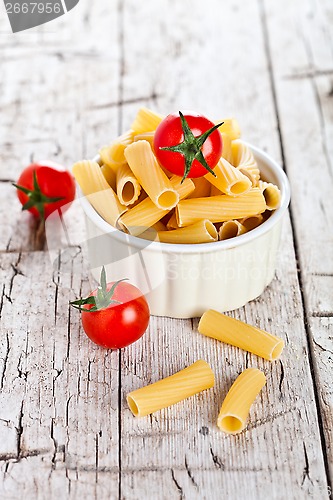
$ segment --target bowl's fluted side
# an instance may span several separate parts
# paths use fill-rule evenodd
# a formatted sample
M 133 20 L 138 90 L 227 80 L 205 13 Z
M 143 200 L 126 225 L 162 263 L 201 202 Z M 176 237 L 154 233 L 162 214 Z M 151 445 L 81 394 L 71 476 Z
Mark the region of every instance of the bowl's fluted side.
M 146 295 L 152 315 L 185 318 L 201 316 L 205 310 L 212 308 L 222 312 L 235 309 L 242 306 L 249 301 L 259 296 L 274 277 L 277 251 L 280 237 L 281 221 L 266 233 L 241 246 L 201 254 L 199 244 L 197 253 L 177 254 L 163 251 L 159 252 L 153 251 L 148 246 L 140 251 L 129 252 L 127 244 L 114 238 L 112 234 L 103 234 L 87 217 L 87 232 L 91 247 L 89 253 L 93 276 L 98 280 L 101 264 L 105 265 L 108 277 L 117 280 L 126 277 Z

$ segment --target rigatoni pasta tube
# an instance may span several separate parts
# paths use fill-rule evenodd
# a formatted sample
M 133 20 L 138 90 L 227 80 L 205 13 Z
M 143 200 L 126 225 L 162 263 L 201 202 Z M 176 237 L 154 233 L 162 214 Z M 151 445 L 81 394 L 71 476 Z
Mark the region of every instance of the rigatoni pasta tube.
M 160 221 L 158 221 L 151 227 L 157 231 L 165 231 L 166 229 L 165 225 Z
M 75 178 L 80 186 L 83 193 L 87 198 L 91 204 L 101 217 L 113 226 L 116 226 L 118 219 L 128 209 L 120 203 L 116 194 L 105 179 L 98 163 L 93 161 L 81 161 L 74 164 L 72 171 Z
M 214 225 L 208 220 L 202 220 L 192 225 L 182 228 L 172 230 L 158 231 L 155 235 L 153 233 L 147 235 L 147 239 L 152 239 L 163 243 L 194 244 L 207 243 L 219 240 L 218 239 L 218 234 Z
M 168 221 L 166 226 L 168 230 L 177 229 L 178 227 L 176 215 L 175 211 L 171 216 L 169 220 Z
M 166 231 L 166 227 L 164 225 L 161 221 L 158 221 L 152 226 L 147 229 L 142 233 L 140 234 L 140 238 L 146 239 L 152 241 L 154 241 L 157 237 L 157 232 L 160 231 Z
M 232 142 L 232 154 L 233 158 L 232 163 L 239 171 L 250 178 L 253 187 L 257 186 L 260 176 L 260 171 L 258 167 L 257 163 L 252 152 L 249 147 L 240 141 L 236 140 Z
M 251 187 L 251 182 L 248 177 L 243 174 L 226 160 L 222 157 L 214 169 L 215 176 L 211 173 L 206 174 L 205 178 L 222 192 L 230 196 L 238 196 L 245 193 L 249 191 Z
M 281 199 L 281 194 L 279 188 L 275 185 L 274 184 L 261 181 L 259 181 L 258 187 L 262 192 L 266 202 L 266 208 L 271 211 L 276 209 L 279 207 Z
M 141 186 L 131 170 L 127 164 L 119 166 L 116 172 L 116 180 L 117 194 L 119 199 L 121 203 L 127 206 L 133 204 L 139 197 L 141 190 Z
M 263 372 L 255 368 L 248 368 L 239 375 L 231 387 L 224 400 L 217 420 L 217 424 L 220 429 L 226 433 L 231 434 L 236 434 L 241 432 L 245 427 L 251 406 L 259 393 L 266 383 L 266 378 Z
M 178 372 L 173 375 L 147 386 L 134 391 L 127 395 L 127 402 L 134 416 L 142 417 L 177 403 L 204 390 L 208 389 L 214 386 L 215 381 L 213 372 L 208 363 L 203 360 L 199 360 L 188 367 Z
M 212 184 L 211 186 L 210 195 L 211 196 L 217 196 L 223 194 L 217 187 Z
M 262 214 L 255 214 L 257 215 L 247 216 L 240 220 L 240 223 L 245 227 L 247 231 L 249 231 L 257 227 L 262 223 L 264 219 Z
M 211 186 L 210 182 L 203 177 L 198 177 L 200 178 L 192 178 L 192 182 L 194 183 L 195 187 L 194 191 L 187 197 L 189 198 L 198 198 L 210 196 Z
M 263 212 L 266 207 L 265 200 L 261 192 L 258 188 L 254 188 L 247 193 L 236 198 L 224 195 L 202 198 L 184 200 L 179 202 L 176 208 L 176 214 L 179 227 L 190 225 L 202 219 L 208 219 L 212 222 L 222 222 L 233 219 L 239 219 L 246 216 Z
M 221 121 L 215 123 L 219 123 L 223 122 L 221 126 L 220 125 L 219 130 L 221 133 L 225 133 L 233 140 L 238 139 L 241 135 L 240 127 L 239 126 L 238 121 L 234 118 L 228 118 L 230 119 L 219 120 Z
M 268 333 L 263 330 L 227 316 L 214 310 L 209 310 L 204 313 L 199 322 L 198 331 L 204 335 L 245 350 L 263 358 L 272 361 L 278 359 L 284 347 L 284 341 L 280 338 Z
M 170 210 L 175 207 L 179 200 L 179 195 L 173 187 L 165 173 L 161 169 L 152 151 L 150 144 L 146 141 L 137 141 L 128 146 L 125 151 L 125 156 L 131 169 L 135 176 L 154 204 L 161 209 Z
M 232 148 L 231 143 L 232 145 L 232 140 L 230 136 L 229 135 L 225 133 L 221 133 L 223 145 L 222 156 L 225 159 L 230 163 L 232 164 L 233 159 L 232 152 Z
M 134 130 L 135 134 L 141 134 L 146 132 L 155 131 L 157 127 L 163 119 L 163 116 L 157 113 L 156 113 L 145 107 L 141 107 L 138 111 L 135 119 L 131 126 L 131 129 Z
M 133 130 L 129 130 L 117 138 L 108 146 L 103 147 L 99 152 L 102 162 L 112 168 L 116 170 L 118 166 L 126 163 L 124 152 L 127 146 L 133 142 Z
M 140 235 L 162 218 L 162 217 L 168 213 L 168 210 L 164 210 L 156 207 L 156 205 L 152 202 L 150 198 L 147 198 L 129 210 L 124 216 L 120 218 L 119 223 L 120 227 L 121 227 L 130 234 L 136 236 Z M 187 177 L 183 183 L 181 183 L 181 177 L 175 175 L 170 180 L 173 187 L 179 195 L 180 200 L 184 198 L 194 190 L 194 183 Z
M 151 146 L 153 146 L 154 136 L 155 132 L 153 131 L 151 132 L 147 132 L 139 134 L 134 136 L 134 142 L 136 142 L 140 140 L 145 140 L 150 143 Z
M 103 164 L 101 167 L 101 171 L 104 177 L 108 183 L 111 188 L 115 191 L 116 189 L 116 174 L 114 170 L 107 165 Z
M 220 240 L 224 240 L 232 238 L 240 235 L 245 233 L 247 231 L 246 227 L 236 220 L 231 220 L 223 223 L 219 230 L 219 238 Z

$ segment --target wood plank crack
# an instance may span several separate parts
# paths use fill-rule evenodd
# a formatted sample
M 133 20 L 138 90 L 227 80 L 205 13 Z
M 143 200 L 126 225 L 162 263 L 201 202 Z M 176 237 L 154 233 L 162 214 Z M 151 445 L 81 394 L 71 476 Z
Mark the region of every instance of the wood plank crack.
M 24 414 L 23 412 L 24 400 L 22 400 L 21 405 L 20 411 L 18 419 L 18 424 L 16 428 L 17 436 L 17 458 L 19 459 L 21 455 L 21 443 L 23 431 L 24 430 L 23 425 L 23 418 Z
M 27 450 L 21 451 L 20 455 L 18 458 L 17 454 L 12 453 L 8 453 L 0 454 L 0 462 L 6 462 L 11 461 L 15 463 L 18 463 L 24 459 L 31 457 L 35 457 L 48 454 L 51 451 L 47 449 L 38 449 L 34 450 Z
M 280 368 L 280 376 L 279 383 L 280 399 L 284 398 L 283 397 L 282 385 L 284 380 L 284 368 L 282 360 L 279 360 Z
M 305 463 L 301 485 L 302 483 L 302 487 L 303 485 L 306 479 L 308 479 L 313 485 L 313 482 L 310 476 L 310 472 L 308 456 L 306 446 L 304 442 L 303 443 L 304 455 Z
M 323 76 L 328 76 L 333 75 L 333 67 L 331 70 L 330 68 L 326 69 L 320 69 L 313 67 L 313 68 L 307 71 L 284 76 L 283 79 L 290 80 L 308 79 Z
M 213 462 L 218 469 L 224 470 L 225 467 L 222 461 L 219 456 L 214 453 L 211 445 L 210 447 L 210 451 L 212 458 Z
M 9 334 L 8 330 L 6 333 L 6 347 L 5 356 L 3 359 L 3 365 L 0 382 L 0 390 L 2 391 L 4 386 L 4 382 L 7 365 L 9 355 L 10 351 Z
M 178 482 L 177 481 L 175 477 L 174 471 L 175 470 L 171 469 L 171 476 L 174 483 L 175 484 L 180 496 L 179 497 L 180 500 L 182 500 L 186 497 L 184 497 L 184 493 L 182 488 Z
M 186 454 L 185 456 L 185 468 L 187 472 L 188 476 L 190 479 L 193 485 L 197 488 L 198 488 L 198 485 L 194 478 L 194 477 L 190 468 L 188 464 Z

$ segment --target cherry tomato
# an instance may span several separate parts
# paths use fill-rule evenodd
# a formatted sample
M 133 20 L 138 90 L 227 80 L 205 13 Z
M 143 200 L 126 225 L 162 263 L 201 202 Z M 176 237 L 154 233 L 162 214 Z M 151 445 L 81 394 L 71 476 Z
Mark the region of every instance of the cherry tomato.
M 63 207 L 62 211 L 66 211 L 75 197 L 75 183 L 74 178 L 71 173 L 62 166 L 49 161 L 38 163 L 34 163 L 26 167 L 22 172 L 17 182 L 14 186 L 17 187 L 17 195 L 22 205 L 22 209 L 31 212 L 35 217 L 45 219 L 53 212 Z
M 183 114 L 180 112 L 168 115 L 159 125 L 154 135 L 154 150 L 159 163 L 165 168 L 171 172 L 184 178 L 188 176 L 193 178 L 204 176 L 216 166 L 222 154 L 222 137 L 218 129 L 221 124 L 216 125 L 204 116 L 191 112 L 187 112 Z
M 106 284 L 105 270 L 103 266 L 101 277 L 101 285 L 86 298 L 71 302 L 71 304 L 82 312 L 82 324 L 85 332 L 90 339 L 95 343 L 105 348 L 116 349 L 126 347 L 140 338 L 146 330 L 149 322 L 150 315 L 148 303 L 140 290 L 131 284 L 122 280 Z

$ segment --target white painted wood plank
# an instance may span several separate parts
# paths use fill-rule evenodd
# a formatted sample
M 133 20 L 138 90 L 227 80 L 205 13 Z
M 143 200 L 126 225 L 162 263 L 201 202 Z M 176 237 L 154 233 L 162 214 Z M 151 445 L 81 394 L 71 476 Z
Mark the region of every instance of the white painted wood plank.
M 241 470 L 227 471 L 217 468 L 215 469 L 189 471 L 194 477 L 190 477 L 188 471 L 182 469 L 141 471 L 126 473 L 126 480 L 129 486 L 126 492 L 126 500 L 137 500 L 142 483 L 150 484 L 149 498 L 162 500 L 175 499 L 201 500 L 206 497 L 215 500 L 227 497 L 244 500 L 256 500 L 260 498 L 273 498 L 280 499 L 284 498 L 278 485 L 286 481 L 284 470 L 275 471 L 277 480 L 275 484 L 271 484 L 271 474 L 266 472 L 254 470 Z M 288 485 L 290 488 L 288 498 L 293 500 L 307 498 L 295 490 L 295 485 L 291 481 Z M 319 489 L 316 493 L 318 498 L 326 498 L 326 492 Z M 202 491 L 213 492 L 208 496 L 203 496 Z M 254 485 L 253 491 L 248 489 L 248 485 Z M 312 492 L 309 496 L 311 499 Z
M 312 60 L 308 48 L 313 30 L 302 32 L 305 13 L 301 2 L 285 3 L 285 8 L 268 1 L 266 6 L 269 37 L 278 103 L 281 122 L 283 142 L 289 177 L 293 188 L 292 197 L 295 215 L 295 223 L 300 246 L 300 257 L 302 266 L 305 272 L 332 273 L 332 260 L 327 258 L 332 254 L 333 244 L 331 236 L 333 227 L 331 214 L 333 209 L 331 192 L 333 184 L 330 160 L 326 154 L 327 145 L 329 141 L 324 128 L 326 123 L 332 121 L 332 105 L 327 107 L 326 116 L 322 116 L 321 100 L 325 100 L 324 90 L 327 86 L 318 87 L 316 78 L 301 78 L 293 79 L 286 77 L 295 74 L 295 64 L 299 67 L 312 66 Z M 329 77 L 320 77 L 322 82 Z M 282 24 L 285 28 L 281 32 Z
M 297 14 L 303 30 L 298 34 L 305 34 L 304 39 L 304 43 L 308 44 L 312 56 L 311 67 L 314 73 L 318 74 L 332 72 L 333 70 L 333 47 L 332 24 L 332 3 L 328 0 L 315 0 L 302 3 L 302 11 Z M 299 5 L 296 1 L 294 8 L 299 9 Z M 311 32 L 311 37 L 308 36 Z
M 305 282 L 306 301 L 309 315 L 328 317 L 332 316 L 333 308 L 332 300 L 333 292 L 333 275 L 324 274 L 322 275 L 313 274 L 309 273 L 306 277 Z
M 103 475 L 104 470 L 110 471 L 109 493 L 116 494 L 118 490 L 118 354 L 99 348 L 90 342 L 81 328 L 79 314 L 69 308 L 68 301 L 83 293 L 87 293 L 91 286 L 82 265 L 82 255 L 75 250 L 72 270 L 66 268 L 53 269 L 47 254 L 39 252 L 3 255 L 0 281 L 4 284 L 2 308 L 1 378 L 0 411 L 1 430 L 6 439 L 1 439 L 0 459 L 4 473 L 0 494 L 14 493 L 14 486 L 21 494 L 30 498 L 41 489 L 50 487 L 53 499 L 60 488 L 76 499 L 76 491 L 82 491 L 79 483 L 83 480 L 89 485 L 87 491 L 99 491 L 99 474 Z M 41 462 L 43 467 L 35 466 Z
M 1 283 L 5 285 L 2 310 L 0 372 L 3 385 L 0 397 L 0 462 L 3 475 L 0 487 L 0 498 L 22 497 L 55 498 L 114 498 L 118 496 L 118 354 L 107 352 L 94 346 L 82 332 L 78 312 L 69 311 L 68 301 L 91 289 L 78 246 L 61 261 L 58 275 L 46 253 L 25 253 L 35 248 L 33 227 L 27 214 L 22 214 L 9 181 L 1 184 L 1 212 L 9 221 L 0 237 L 0 250 L 10 250 L 10 254 L 0 256 L 3 268 Z M 0 125 L 1 151 L 1 178 L 10 181 L 15 180 L 23 167 L 34 159 L 52 158 L 68 166 L 82 156 L 90 157 L 97 147 L 116 135 L 118 122 L 117 97 L 119 67 L 118 58 L 116 5 L 108 6 L 108 17 L 102 4 L 87 4 L 71 24 L 63 22 L 60 31 L 35 34 L 19 36 L 10 35 L 10 43 L 2 45 L 2 73 L 3 91 L 1 95 L 3 118 Z M 72 245 L 82 244 L 83 235 L 82 211 L 75 208 L 65 217 Z M 10 290 L 19 249 L 24 250 L 18 268 L 25 274 L 15 276 Z M 37 298 L 36 310 L 32 304 L 32 290 Z M 35 43 L 38 35 L 41 45 Z
M 332 152 L 333 108 L 329 98 L 330 80 L 329 76 L 325 76 L 326 65 L 322 66 L 323 59 L 318 54 L 326 54 L 326 61 L 332 64 L 333 54 L 328 55 L 327 48 L 332 46 L 324 43 L 323 38 L 329 36 L 328 21 L 333 12 L 331 3 L 317 2 L 307 2 L 304 9 L 304 2 L 286 2 L 281 3 L 265 2 L 267 17 L 267 28 L 275 88 L 287 170 L 292 186 L 292 212 L 296 231 L 297 255 L 300 265 L 300 275 L 304 296 L 308 326 L 308 335 L 316 386 L 318 393 L 318 405 L 322 414 L 322 432 L 327 450 L 327 472 L 333 477 L 333 456 L 332 452 L 333 432 L 333 409 L 328 382 L 331 378 L 333 361 L 330 353 L 333 349 L 332 336 L 332 326 L 328 320 L 324 328 L 320 321 L 313 320 L 312 315 L 331 316 L 333 308 L 332 265 L 333 241 L 332 237 L 333 189 Z M 314 339 L 319 336 L 324 343 L 327 356 L 323 356 Z M 294 78 L 305 66 L 307 69 L 308 77 Z M 318 15 L 318 9 L 326 9 L 326 15 Z
M 332 388 L 333 356 L 333 321 L 332 316 L 328 317 L 311 317 L 309 320 L 309 327 L 312 338 L 312 346 L 316 362 L 316 376 L 319 382 L 318 387 L 318 397 L 320 406 L 322 410 L 323 430 L 326 440 L 326 450 L 327 460 L 331 477 L 333 477 L 333 447 L 332 424 L 333 393 Z

